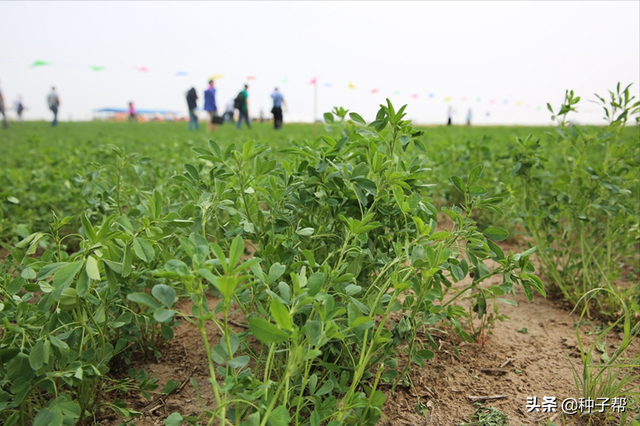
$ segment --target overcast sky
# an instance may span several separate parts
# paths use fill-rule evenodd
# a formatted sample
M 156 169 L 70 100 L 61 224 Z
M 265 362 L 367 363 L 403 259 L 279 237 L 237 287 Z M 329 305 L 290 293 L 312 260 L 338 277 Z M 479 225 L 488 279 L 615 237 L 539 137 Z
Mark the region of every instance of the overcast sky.
M 217 81 L 219 109 L 249 82 L 250 115 L 257 116 L 261 108 L 267 116 L 271 108 L 269 93 L 278 85 L 289 106 L 285 121 L 311 121 L 314 113 L 314 86 L 309 82 L 317 76 L 318 116 L 339 104 L 372 120 L 379 104 L 388 97 L 399 106 L 408 102 L 408 117 L 420 123 L 446 122 L 448 104 L 455 108 L 454 122 L 463 122 L 470 107 L 476 124 L 550 124 L 546 102 L 559 106 L 566 89 L 573 89 L 586 100 L 594 98 L 593 93 L 605 94 L 619 82 L 633 83 L 632 92 L 638 97 L 640 66 L 640 1 L 501 2 L 178 2 L 4 2 L 0 2 L 0 86 L 7 105 L 22 94 L 28 119 L 51 117 L 44 98 L 53 84 L 61 97 L 61 119 L 88 120 L 94 108 L 125 107 L 131 99 L 138 108 L 174 109 L 186 114 L 185 92 L 193 85 L 201 97 L 210 75 L 224 75 Z M 599 123 L 603 114 L 597 105 L 584 101 L 576 121 Z M 29 67 L 35 60 L 51 62 L 48 66 Z M 104 66 L 102 71 L 92 71 L 90 66 Z M 146 67 L 148 72 L 137 71 L 136 67 Z

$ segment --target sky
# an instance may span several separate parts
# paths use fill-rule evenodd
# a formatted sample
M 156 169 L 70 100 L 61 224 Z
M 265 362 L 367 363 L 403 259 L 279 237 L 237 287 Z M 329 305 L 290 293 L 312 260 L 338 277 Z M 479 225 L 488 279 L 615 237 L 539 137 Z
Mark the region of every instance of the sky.
M 602 109 L 593 102 L 595 93 L 605 95 L 619 83 L 631 85 L 631 93 L 639 98 L 640 54 L 640 1 L 500 2 L 128 2 L 0 2 L 0 86 L 8 108 L 19 95 L 23 98 L 26 119 L 50 119 L 45 97 L 53 84 L 61 99 L 60 116 L 61 120 L 91 120 L 93 110 L 106 107 L 126 108 L 130 100 L 139 108 L 168 109 L 187 114 L 185 92 L 193 86 L 198 90 L 200 107 L 209 76 L 222 75 L 216 82 L 219 110 L 248 83 L 250 116 L 270 115 L 272 90 L 277 86 L 286 99 L 285 122 L 309 121 L 340 105 L 372 121 L 380 104 L 388 98 L 398 107 L 407 103 L 407 118 L 422 124 L 444 123 L 451 105 L 454 124 L 464 123 L 470 108 L 474 125 L 551 125 L 547 102 L 558 109 L 568 88 L 583 96 L 574 122 L 604 124 Z M 46 61 L 50 65 L 30 67 L 35 61 Z M 96 72 L 90 66 L 105 67 Z

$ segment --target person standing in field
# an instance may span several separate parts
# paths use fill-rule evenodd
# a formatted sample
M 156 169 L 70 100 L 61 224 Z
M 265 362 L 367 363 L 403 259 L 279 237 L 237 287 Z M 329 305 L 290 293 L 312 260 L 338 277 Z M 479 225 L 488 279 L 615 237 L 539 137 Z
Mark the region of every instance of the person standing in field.
M 452 106 L 449 106 L 448 109 L 447 114 L 448 118 L 447 123 L 448 126 L 452 125 L 452 122 L 453 110 Z
M 469 109 L 467 115 L 467 126 L 470 126 L 471 124 L 472 115 L 472 111 L 473 110 Z
M 0 90 L 0 114 L 2 114 L 3 118 L 3 126 L 4 128 L 8 128 L 9 126 L 5 111 L 4 98 L 1 89 Z
M 189 130 L 192 131 L 194 126 L 196 130 L 199 130 L 199 125 L 198 118 L 196 114 L 197 105 L 197 101 L 198 97 L 195 88 L 192 87 L 187 93 L 186 98 L 188 106 L 190 119 L 189 124 Z
M 129 115 L 128 119 L 131 123 L 133 121 L 137 121 L 137 119 L 135 109 L 133 102 L 129 102 L 128 104 L 129 110 Z
M 225 111 L 224 116 L 225 121 L 227 122 L 234 123 L 234 110 L 235 112 L 234 103 L 234 99 L 232 98 L 227 102 Z
M 19 95 L 15 101 L 15 106 L 18 118 L 19 121 L 23 121 L 23 119 L 22 114 L 25 108 L 24 107 L 22 97 L 23 96 Z
M 248 109 L 248 85 L 245 84 L 244 89 L 238 95 L 234 102 L 234 106 L 238 109 L 239 113 L 237 128 L 240 129 L 243 118 L 244 119 L 249 129 L 251 128 L 249 120 Z
M 55 87 L 52 86 L 51 92 L 49 94 L 47 98 L 48 105 L 50 110 L 52 111 L 54 115 L 53 120 L 51 124 L 53 126 L 57 126 L 58 120 L 57 122 L 57 117 L 60 104 L 59 96 L 56 91 Z
M 279 91 L 277 87 L 276 87 L 271 95 L 273 102 L 273 107 L 271 111 L 273 115 L 274 119 L 274 127 L 276 130 L 282 128 L 283 120 L 283 113 L 282 106 L 287 104 L 286 103 L 282 95 Z
M 214 81 L 209 79 L 209 87 L 205 90 L 204 95 L 204 110 L 208 112 L 210 117 L 209 123 L 207 129 L 209 132 L 210 130 L 217 131 L 217 125 L 214 121 L 214 117 L 217 117 L 217 107 L 215 98 L 216 90 L 214 87 Z

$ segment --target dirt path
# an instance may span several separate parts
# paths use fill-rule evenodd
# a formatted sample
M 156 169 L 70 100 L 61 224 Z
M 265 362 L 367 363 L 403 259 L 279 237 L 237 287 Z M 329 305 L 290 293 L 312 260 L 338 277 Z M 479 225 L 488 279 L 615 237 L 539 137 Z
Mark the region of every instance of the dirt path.
M 485 401 L 484 405 L 497 408 L 509 417 L 509 425 L 542 425 L 548 419 L 559 418 L 560 406 L 557 413 L 527 412 L 527 397 L 537 397 L 540 404 L 544 396 L 557 397 L 558 404 L 566 398 L 577 398 L 577 394 L 568 357 L 581 369 L 574 324 L 578 320 L 579 314 L 570 315 L 560 302 L 536 296 L 532 304 L 528 302 L 519 288 L 517 294 L 509 297 L 518 303 L 517 307 L 500 303 L 500 313 L 508 315 L 511 319 L 494 325 L 484 345 L 461 343 L 458 356 L 451 341 L 444 335 L 439 338 L 440 349 L 432 360 L 426 362 L 424 370 L 416 366 L 411 368 L 412 386 L 398 386 L 394 392 L 389 392 L 389 386 L 381 386 L 388 398 L 380 424 L 392 426 L 425 425 L 457 426 L 468 421 L 476 409 L 468 397 L 504 395 L 503 399 Z M 203 405 L 210 407 L 214 405 L 205 353 L 198 330 L 184 321 L 175 331 L 175 338 L 161 349 L 162 357 L 156 361 L 137 361 L 132 365 L 138 369 L 143 369 L 159 379 L 160 390 L 168 380 L 185 381 L 192 377 L 198 383 Z M 162 425 L 165 418 L 174 411 L 187 415 L 197 416 L 201 411 L 195 389 L 187 382 L 180 392 L 162 399 L 156 398 L 152 404 L 137 394 L 122 396 L 131 408 L 145 412 L 144 416 L 134 421 L 139 426 Z M 221 334 L 211 326 L 208 330 L 212 345 L 219 342 Z M 416 407 L 420 401 L 428 409 L 424 415 L 417 414 Z M 116 426 L 121 422 L 113 418 L 104 420 L 99 424 Z M 564 424 L 585 424 L 581 419 L 570 418 Z M 636 341 L 634 351 L 640 351 L 640 342 Z M 593 326 L 584 326 L 584 332 L 592 331 Z M 592 341 L 595 336 L 585 336 L 586 341 Z M 212 308 L 217 301 L 213 299 L 209 302 Z M 486 284 L 496 284 L 501 278 L 495 277 L 496 282 Z M 616 335 L 608 343 L 615 343 Z M 612 346 L 608 344 L 607 349 L 610 354 Z M 460 304 L 465 307 L 465 301 L 461 299 Z

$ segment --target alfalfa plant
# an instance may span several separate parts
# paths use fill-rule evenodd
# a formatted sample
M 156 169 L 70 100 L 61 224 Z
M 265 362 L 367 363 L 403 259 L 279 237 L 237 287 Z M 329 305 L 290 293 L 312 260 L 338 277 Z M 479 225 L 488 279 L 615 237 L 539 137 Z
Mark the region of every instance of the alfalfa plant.
M 632 325 L 633 314 L 627 307 L 624 300 L 617 294 L 608 289 L 601 288 L 589 291 L 582 298 L 585 302 L 576 331 L 576 335 L 581 358 L 583 364 L 581 374 L 576 366 L 570 359 L 577 395 L 585 400 L 612 402 L 614 398 L 618 401 L 623 400 L 627 403 L 621 413 L 606 412 L 602 414 L 592 412 L 586 414 L 592 417 L 600 415 L 608 420 L 616 419 L 627 425 L 628 416 L 640 409 L 640 374 L 633 370 L 640 367 L 640 354 L 636 353 L 630 354 L 628 349 L 640 333 L 640 322 Z M 618 298 L 624 314 L 600 333 L 596 339 L 588 348 L 584 346 L 580 331 L 580 325 L 587 312 L 587 300 L 601 291 L 610 292 L 612 297 Z M 609 354 L 605 342 L 609 333 L 617 328 L 620 323 L 622 331 L 622 340 L 613 353 Z M 603 351 L 598 361 L 595 356 L 596 349 Z
M 181 239 L 181 259 L 172 259 L 155 273 L 173 287 L 172 280 L 182 284 L 193 300 L 192 320 L 201 331 L 207 353 L 216 405 L 204 413 L 211 423 L 263 426 L 310 425 L 374 425 L 379 421 L 386 398 L 379 385 L 384 382 L 396 385 L 407 376 L 411 364 L 424 367 L 437 347 L 427 330 L 444 320 L 463 339 L 472 340 L 462 325 L 468 310 L 453 303 L 466 294 L 474 294 L 472 311 L 481 319 L 487 314 L 487 302 L 513 292 L 518 284 L 530 300 L 534 290 L 544 294 L 542 283 L 535 275 L 528 253 L 507 254 L 493 241 L 502 241 L 509 233 L 493 225 L 480 230 L 470 215 L 474 209 L 493 209 L 503 197 L 490 197 L 479 184 L 484 167 L 473 167 L 466 182 L 457 176 L 451 179 L 464 194 L 465 204 L 443 210 L 454 222 L 452 229 L 437 231 L 437 211 L 429 198 L 428 170 L 419 157 L 407 162 L 398 154 L 412 145 L 424 152 L 421 135 L 404 117 L 404 107 L 397 111 L 389 101 L 381 107 L 374 121 L 368 124 L 360 115 L 339 108 L 325 115 L 326 125 L 339 133 L 337 140 L 328 135 L 281 150 L 275 159 L 267 148 L 249 140 L 239 149 L 210 142 L 208 148 L 195 149 L 203 161 L 200 166 L 185 166 L 186 173 L 178 178 L 196 207 L 182 210 L 194 225 L 189 239 Z M 245 316 L 249 331 L 236 334 L 227 325 L 227 312 L 239 310 Z M 208 286 L 223 295 L 216 309 L 209 310 L 204 293 Z M 205 325 L 212 320 L 221 332 L 220 342 L 209 346 Z M 241 262 L 239 258 L 246 239 L 257 249 L 253 260 Z M 503 276 L 502 284 L 487 287 L 482 284 L 495 275 Z M 474 277 L 464 289 L 458 290 L 452 285 L 470 275 Z M 399 350 L 407 352 L 408 365 L 398 365 Z M 426 341 L 417 338 L 418 330 L 426 333 Z M 498 266 L 488 267 L 490 258 Z
M 512 175 L 518 177 L 520 185 L 511 184 L 510 189 L 517 212 L 538 247 L 537 256 L 550 280 L 557 285 L 564 298 L 575 304 L 590 290 L 602 287 L 615 291 L 600 293 L 590 299 L 587 308 L 613 319 L 622 313 L 619 299 L 610 295 L 615 293 L 624 294 L 625 303 L 632 303 L 634 289 L 639 285 L 636 279 L 627 286 L 618 287 L 616 281 L 620 279 L 625 264 L 639 264 L 637 246 L 640 236 L 638 229 L 640 186 L 640 145 L 636 136 L 627 137 L 621 131 L 630 116 L 639 110 L 640 106 L 629 93 L 629 86 L 623 89 L 618 85 L 609 102 L 600 97 L 608 125 L 601 128 L 582 128 L 569 122 L 567 115 L 576 110 L 580 100 L 572 91 L 567 91 L 563 104 L 556 112 L 548 106 L 558 124 L 550 143 L 561 148 L 563 154 L 552 158 L 545 144 L 531 138 L 517 139 L 518 147 L 513 156 Z

